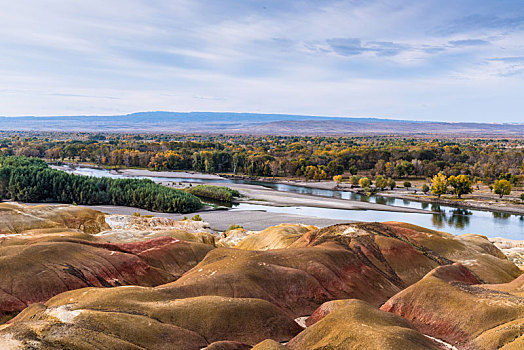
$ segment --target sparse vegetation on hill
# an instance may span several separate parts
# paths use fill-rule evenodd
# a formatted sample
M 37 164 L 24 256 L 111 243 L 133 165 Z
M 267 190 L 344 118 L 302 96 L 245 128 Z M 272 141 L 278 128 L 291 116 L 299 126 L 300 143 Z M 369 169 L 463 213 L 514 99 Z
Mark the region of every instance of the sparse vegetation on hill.
M 123 179 L 97 178 L 70 174 L 49 168 L 43 161 L 24 157 L 2 157 L 0 161 L 0 194 L 2 198 L 26 202 L 49 202 L 72 203 L 88 205 L 103 204 L 130 206 L 161 212 L 178 212 L 183 213 L 196 211 L 203 205 L 197 197 L 184 191 L 167 188 L 146 179 Z

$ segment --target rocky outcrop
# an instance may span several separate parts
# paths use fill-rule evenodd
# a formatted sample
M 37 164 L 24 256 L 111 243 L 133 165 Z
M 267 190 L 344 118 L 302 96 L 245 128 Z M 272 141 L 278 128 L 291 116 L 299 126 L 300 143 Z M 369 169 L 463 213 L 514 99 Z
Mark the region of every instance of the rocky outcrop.
M 252 349 L 255 350 L 284 350 L 288 349 L 288 348 L 281 344 L 275 341 L 270 339 L 266 339 L 253 347 Z
M 147 241 L 123 244 L 112 244 L 91 242 L 73 239 L 65 239 L 61 241 L 49 241 L 25 245 L 15 245 L 0 248 L 0 317 L 20 311 L 31 303 L 44 302 L 53 296 L 66 291 L 90 286 L 105 287 L 124 285 L 132 285 L 153 286 L 167 283 L 175 280 L 198 263 L 213 247 L 208 245 L 187 242 L 165 237 Z
M 35 205 L 31 206 L 14 203 L 0 203 L 0 237 L 4 234 L 16 234 L 35 229 L 55 229 L 59 228 L 70 229 L 75 229 L 83 232 L 89 234 L 97 233 L 110 228 L 105 221 L 105 215 L 98 211 L 84 207 L 67 205 Z
M 296 349 L 385 349 L 399 350 L 412 349 L 442 349 L 439 345 L 417 331 L 404 319 L 393 314 L 381 311 L 367 303 L 360 300 L 347 300 L 317 322 L 300 333 L 287 344 L 287 348 Z
M 514 240 L 503 238 L 498 237 L 488 239 L 507 256 L 509 260 L 513 262 L 517 266 L 521 269 L 524 269 L 524 240 Z
M 220 246 L 225 247 L 233 247 L 235 246 L 249 235 L 257 233 L 256 231 L 248 231 L 242 228 L 235 228 L 237 229 L 233 229 L 223 232 L 218 242 Z
M 479 235 L 456 236 L 403 223 L 352 223 L 319 229 L 300 225 L 279 225 L 256 233 L 238 229 L 227 232 L 220 240 L 203 223 L 181 222 L 163 218 L 113 217 L 108 220 L 111 227 L 100 221 L 103 214 L 78 207 L 32 208 L 7 204 L 0 208 L 13 223 L 0 225 L 5 231 L 0 237 L 0 315 L 0 341 L 0 348 L 73 349 L 117 348 L 122 349 L 208 349 L 213 350 L 262 349 L 334 349 L 341 348 L 436 349 L 445 346 L 428 336 L 446 341 L 462 349 L 516 348 L 521 342 L 520 330 L 524 325 L 524 278 L 521 271 L 484 237 Z M 69 217 L 78 210 L 79 219 Z M 237 248 L 223 247 L 235 243 Z
M 469 237 L 458 237 L 414 226 L 404 227 L 398 224 L 359 223 L 332 226 L 324 229 L 309 231 L 293 242 L 288 248 L 262 251 L 251 251 L 223 248 L 214 249 L 193 269 L 176 281 L 160 287 L 170 293 L 174 298 L 205 295 L 217 295 L 233 297 L 254 297 L 270 301 L 288 311 L 295 317 L 309 315 L 319 306 L 328 300 L 357 298 L 378 306 L 395 294 L 419 280 L 435 267 L 453 263 L 453 259 L 470 263 L 475 276 L 480 282 L 485 280 L 507 282 L 520 275 L 520 270 L 505 258 L 502 253 L 481 236 Z M 446 242 L 445 247 L 440 247 L 432 241 Z
M 437 268 L 421 280 L 394 296 L 381 307 L 382 310 L 396 314 L 408 320 L 418 330 L 433 337 L 444 340 L 460 349 L 496 349 L 504 347 L 504 349 L 517 348 L 523 341 L 521 326 L 524 326 L 524 299 L 521 295 L 509 293 L 519 289 L 522 282 L 522 277 L 511 283 L 496 285 L 488 285 L 476 284 L 475 275 L 467 268 L 459 264 L 454 264 Z
M 108 242 L 116 243 L 142 241 L 160 237 L 170 237 L 183 240 L 208 244 L 212 245 L 216 244 L 216 237 L 207 223 L 201 221 L 185 220 L 179 221 L 163 217 L 147 217 L 123 215 L 107 215 L 106 220 L 111 229 L 96 234 L 97 239 Z
M 28 308 L 0 330 L 0 341 L 8 339 L 21 348 L 29 346 L 46 349 L 78 348 L 91 349 L 103 348 L 192 349 L 201 349 L 211 344 L 210 349 L 244 349 L 246 344 L 253 345 L 267 338 L 279 341 L 287 341 L 303 329 L 281 310 L 269 302 L 257 299 L 227 298 L 212 296 L 172 300 L 152 288 L 130 287 L 120 287 L 109 289 L 84 289 L 64 293 L 50 300 L 45 304 L 35 304 Z
M 305 326 L 309 327 L 322 319 L 331 313 L 348 305 L 352 303 L 354 299 L 344 299 L 340 300 L 334 300 L 326 302 L 316 309 L 311 316 L 307 317 L 305 321 Z
M 467 267 L 485 283 L 505 283 L 510 281 L 521 275 L 522 271 L 517 267 L 494 245 L 485 236 L 473 234 L 468 234 L 457 236 L 448 233 L 432 230 L 409 224 L 408 223 L 384 223 L 392 232 L 395 235 L 416 247 L 421 247 L 424 253 L 444 258 L 449 262 L 458 262 Z
M 253 349 L 251 348 L 253 347 L 248 344 L 239 342 L 231 341 L 219 341 L 211 344 L 204 349 L 205 350 L 248 350 Z
M 171 230 L 177 230 L 194 233 L 195 232 L 201 232 L 205 231 L 210 232 L 209 228 L 209 224 L 203 221 L 183 220 L 179 221 L 164 217 L 144 216 L 116 215 L 106 215 L 105 220 L 112 230 L 120 230 L 152 231 Z
M 317 248 L 274 249 L 270 251 L 246 251 L 228 248 L 218 248 L 212 251 L 193 269 L 174 282 L 158 287 L 176 298 L 205 295 L 217 295 L 233 297 L 252 297 L 267 300 L 286 310 L 294 317 L 309 315 L 323 302 L 334 299 L 353 298 L 360 298 L 376 305 L 380 304 L 404 288 L 401 280 L 391 279 L 378 268 L 367 263 L 351 252 L 343 249 Z
M 287 248 L 304 234 L 309 231 L 317 229 L 316 227 L 297 224 L 283 224 L 274 226 L 253 234 L 249 235 L 237 244 L 234 248 L 248 250 L 265 250 Z

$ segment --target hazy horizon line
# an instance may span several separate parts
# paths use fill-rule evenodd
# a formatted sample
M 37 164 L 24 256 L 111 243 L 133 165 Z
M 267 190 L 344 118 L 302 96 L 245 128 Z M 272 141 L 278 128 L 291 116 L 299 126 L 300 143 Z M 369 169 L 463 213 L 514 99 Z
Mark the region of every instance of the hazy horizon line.
M 489 122 L 457 121 L 435 120 L 411 119 L 401 119 L 389 117 L 377 116 L 363 116 L 359 115 L 355 116 L 342 116 L 336 115 L 332 116 L 328 115 L 298 114 L 274 112 L 244 112 L 222 111 L 179 111 L 155 110 L 153 111 L 140 111 L 118 114 L 85 114 L 63 115 L 0 115 L 0 118 L 56 118 L 79 117 L 119 117 L 128 116 L 145 113 L 162 113 L 185 114 L 196 114 L 200 113 L 213 114 L 249 115 L 272 116 L 282 116 L 305 117 L 317 118 L 338 119 L 368 119 L 388 121 L 412 122 L 429 123 L 440 123 L 455 124 L 459 123 L 470 124 L 502 124 L 523 125 L 524 122 Z

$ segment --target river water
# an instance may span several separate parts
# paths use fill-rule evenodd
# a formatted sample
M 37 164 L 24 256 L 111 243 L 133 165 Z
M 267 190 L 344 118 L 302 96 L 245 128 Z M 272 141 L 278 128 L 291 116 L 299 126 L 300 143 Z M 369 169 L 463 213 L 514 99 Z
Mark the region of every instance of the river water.
M 369 210 L 349 210 L 314 207 L 278 207 L 256 204 L 250 204 L 244 203 L 234 204 L 232 210 L 261 210 L 269 212 L 292 214 L 352 221 L 401 221 L 456 234 L 473 233 L 485 235 L 489 237 L 501 237 L 524 240 L 524 216 L 508 214 L 503 212 L 466 209 L 444 205 L 438 205 L 380 196 L 365 196 L 346 191 L 318 189 L 301 186 L 234 179 L 204 179 L 138 176 L 138 178 L 146 178 L 156 181 L 204 183 L 216 183 L 225 184 L 230 183 L 259 185 L 281 191 L 367 202 L 397 206 L 432 210 L 439 214 L 401 213 L 397 212 Z M 102 177 L 122 178 L 127 176 L 120 174 L 113 174 L 107 170 L 82 167 L 78 167 L 70 171 L 75 174 Z

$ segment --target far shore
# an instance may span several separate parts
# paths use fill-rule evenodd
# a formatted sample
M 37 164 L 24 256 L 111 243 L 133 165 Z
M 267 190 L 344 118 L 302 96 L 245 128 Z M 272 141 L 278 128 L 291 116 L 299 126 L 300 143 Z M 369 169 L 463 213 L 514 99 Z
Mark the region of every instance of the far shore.
M 399 188 L 378 192 L 376 195 L 425 203 L 447 205 L 463 208 L 490 211 L 497 211 L 511 214 L 524 215 L 524 204 L 515 204 L 505 200 L 489 199 L 472 199 L 467 196 L 463 199 L 459 200 L 455 198 L 441 198 L 431 195 L 424 195 L 420 188 L 413 187 L 409 189 Z M 326 202 L 322 200 L 323 206 L 317 204 L 313 205 L 305 203 L 295 200 L 288 202 L 282 198 L 278 200 L 271 198 L 264 203 L 259 204 L 282 206 L 290 205 L 311 206 L 318 206 L 326 208 L 345 209 L 356 209 L 383 210 L 403 212 L 423 212 L 428 213 L 431 211 L 412 211 L 408 207 L 408 211 L 400 210 L 405 208 L 394 207 L 389 205 L 383 205 L 371 203 L 366 204 L 378 205 L 382 207 L 372 207 L 365 205 L 365 202 L 357 202 L 349 208 L 347 205 L 341 207 L 336 204 Z M 244 176 L 221 176 L 217 174 L 208 174 L 164 171 L 160 172 L 143 169 L 120 169 L 119 173 L 131 176 L 172 177 L 184 178 L 178 174 L 187 174 L 186 178 L 214 179 L 218 180 L 226 178 L 251 179 Z M 347 191 L 357 193 L 361 191 L 357 188 L 353 188 L 347 183 L 338 184 L 333 181 L 315 181 L 293 180 L 274 178 L 256 178 L 256 181 L 301 186 L 312 188 Z M 239 185 L 231 184 L 227 184 L 228 187 L 233 187 L 237 189 Z M 278 192 L 280 197 L 286 192 Z M 308 196 L 310 197 L 319 198 L 319 196 Z M 343 200 L 345 203 L 349 200 Z
M 446 205 L 469 209 L 489 211 L 497 211 L 510 214 L 524 215 L 524 204 L 517 204 L 504 200 L 500 200 L 496 198 L 488 199 L 484 198 L 480 199 L 467 195 L 460 199 L 451 196 L 447 196 L 440 198 L 431 194 L 425 195 L 420 188 L 413 187 L 409 189 L 399 187 L 392 190 L 386 190 L 378 192 L 374 195 L 385 197 L 401 199 L 417 202 L 440 205 Z M 333 181 L 317 181 L 289 180 L 266 178 L 258 178 L 257 181 L 290 185 L 294 185 L 319 189 L 345 191 L 356 193 L 362 193 L 361 189 L 352 187 L 347 183 L 338 184 Z
M 156 177 L 179 178 L 206 179 L 211 180 L 220 180 L 225 178 L 218 175 L 212 174 L 206 174 L 195 172 L 191 172 L 181 171 L 177 172 L 169 171 L 152 171 L 144 169 L 116 169 L 109 172 L 116 174 L 122 174 L 128 176 L 141 176 Z
M 372 203 L 343 200 L 331 198 L 282 192 L 268 189 L 261 186 L 247 188 L 254 185 L 240 185 L 228 183 L 227 186 L 243 191 L 246 198 L 239 200 L 242 202 L 254 204 L 253 200 L 260 201 L 256 204 L 276 206 L 309 206 L 338 209 L 355 209 L 378 210 L 405 212 L 431 213 L 431 211 L 418 209 L 391 206 Z M 424 195 L 420 188 L 413 187 L 409 189 L 399 188 L 379 192 L 375 195 L 438 205 L 448 205 L 462 208 L 489 211 L 497 211 L 510 214 L 524 215 L 524 204 L 516 204 L 505 200 L 467 197 L 460 200 L 453 198 L 441 198 L 431 195 Z M 153 171 L 145 169 L 137 169 L 125 168 L 109 170 L 112 173 L 127 176 L 139 176 L 190 179 L 218 180 L 216 184 L 220 184 L 220 180 L 231 178 L 248 180 L 252 178 L 240 175 L 235 176 L 214 174 L 205 174 L 196 172 L 174 171 Z M 359 194 L 360 190 L 347 183 L 338 184 L 333 181 L 310 181 L 275 178 L 256 178 L 256 181 L 301 186 L 312 188 L 347 191 Z M 70 164 L 63 166 L 52 166 L 62 170 L 76 166 L 89 167 L 100 169 L 106 169 L 95 165 L 83 164 Z
M 217 180 L 217 183 L 211 182 L 209 184 L 220 185 L 224 185 L 236 189 L 241 193 L 242 197 L 236 200 L 240 203 L 255 204 L 282 207 L 294 206 L 313 207 L 332 209 L 388 211 L 406 213 L 435 214 L 432 211 L 415 208 L 404 207 L 373 203 L 319 196 L 279 191 L 261 186 L 257 185 L 227 183 L 226 185 L 219 182 L 225 178 L 215 175 L 192 173 L 170 172 L 157 172 L 143 169 L 120 169 L 117 173 L 126 176 L 143 176 L 161 178 L 178 178 L 180 174 L 186 174 L 186 178 L 203 179 L 212 180 Z M 159 183 L 166 186 L 176 188 L 180 188 L 180 186 L 169 181 L 164 181 L 158 180 Z M 52 166 L 56 169 L 70 171 L 72 167 L 64 166 Z
M 205 174 L 196 172 L 180 171 L 153 171 L 145 169 L 123 168 L 125 169 L 114 168 L 116 169 L 110 169 L 90 164 L 86 164 L 80 163 L 81 164 L 64 163 L 64 165 L 57 165 L 51 164 L 50 167 L 59 170 L 70 171 L 78 167 L 107 170 L 112 174 L 118 174 L 131 177 L 136 177 L 140 176 L 149 177 L 181 178 L 192 179 L 220 180 L 225 178 L 218 175 L 212 174 Z

